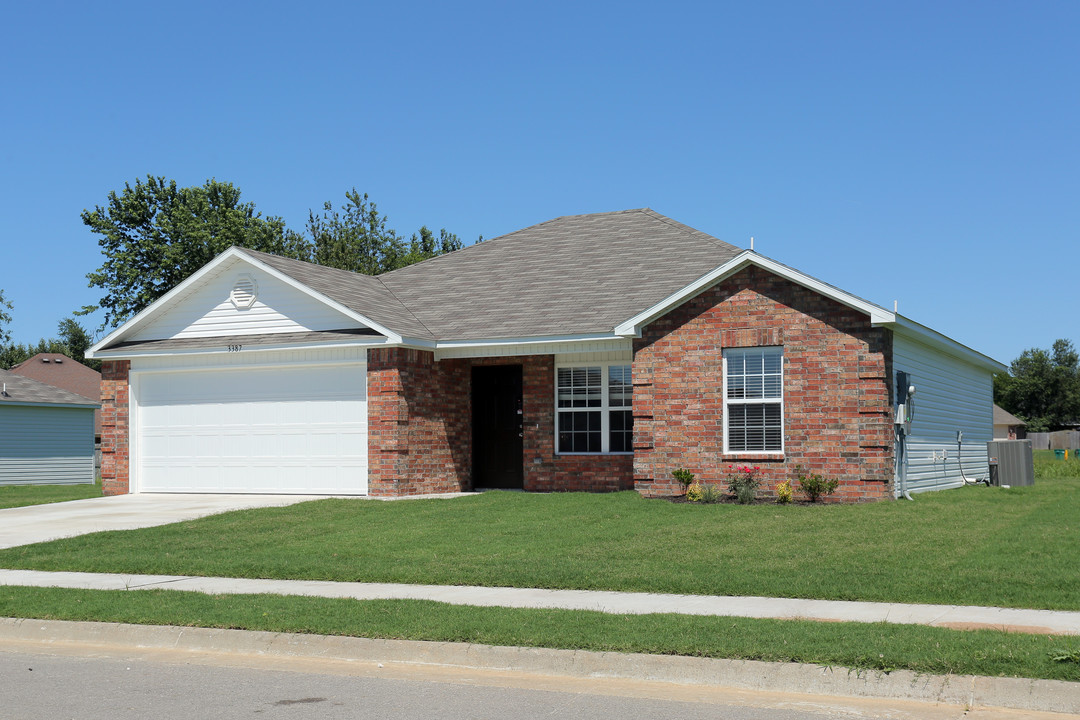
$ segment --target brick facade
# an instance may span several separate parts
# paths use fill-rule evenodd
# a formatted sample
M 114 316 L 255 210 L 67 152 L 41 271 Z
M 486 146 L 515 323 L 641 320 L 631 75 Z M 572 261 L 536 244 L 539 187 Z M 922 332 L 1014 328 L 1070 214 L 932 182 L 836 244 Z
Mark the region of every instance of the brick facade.
M 842 482 L 834 499 L 856 502 L 891 497 L 893 461 L 890 389 L 892 339 L 888 331 L 871 327 L 865 315 L 758 268 L 750 268 L 706 291 L 649 324 L 634 344 L 633 379 L 634 455 L 556 455 L 555 450 L 554 355 L 435 360 L 432 352 L 399 348 L 368 351 L 369 493 L 374 496 L 416 495 L 473 490 L 471 381 L 474 365 L 521 365 L 523 380 L 523 488 L 529 491 L 611 491 L 635 488 L 646 496 L 677 494 L 680 489 L 670 472 L 679 466 L 693 471 L 701 481 L 726 486 L 729 464 L 749 464 L 760 467 L 768 494 L 780 480 L 792 479 L 796 464 Z M 784 347 L 784 456 L 723 454 L 722 348 L 772 346 Z M 102 477 L 105 494 L 129 492 L 129 361 L 106 361 L 102 368 Z
M 554 399 L 554 358 L 550 355 L 492 358 L 434 360 L 432 352 L 394 348 L 369 351 L 368 364 L 369 442 L 369 494 L 380 496 L 408 495 L 472 490 L 471 370 L 474 365 L 521 365 L 523 372 L 523 489 L 530 491 L 614 491 L 633 487 L 631 455 L 556 455 L 554 451 L 555 416 Z
M 726 487 L 729 464 L 759 466 L 765 481 L 762 490 L 771 494 L 777 482 L 792 478 L 795 465 L 841 482 L 835 498 L 846 502 L 889 498 L 893 474 L 892 426 L 890 417 L 891 335 L 884 329 L 872 328 L 865 315 L 759 268 L 750 268 L 706 291 L 647 326 L 634 346 L 634 486 L 644 495 L 674 495 L 679 489 L 670 472 L 681 466 L 693 471 L 700 481 Z M 784 348 L 784 421 L 785 451 L 783 455 L 724 454 L 722 348 L 777 345 Z
M 129 490 L 129 378 L 130 360 L 107 361 L 103 362 L 101 370 L 100 400 L 101 404 L 101 465 L 102 487 L 104 495 L 126 494 Z

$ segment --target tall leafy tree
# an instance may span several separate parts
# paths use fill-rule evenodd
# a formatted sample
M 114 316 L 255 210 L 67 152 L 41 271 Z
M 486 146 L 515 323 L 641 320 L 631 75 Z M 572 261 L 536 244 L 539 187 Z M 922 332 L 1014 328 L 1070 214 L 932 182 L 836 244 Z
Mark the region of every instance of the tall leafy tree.
M 1080 422 L 1080 356 L 1069 339 L 1058 339 L 1049 350 L 1034 348 L 1023 351 L 1011 364 L 1009 374 L 994 376 L 994 401 L 1008 411 L 1024 420 L 1028 430 L 1036 432 L 1059 429 L 1069 424 Z
M 337 210 L 330 201 L 324 203 L 322 214 L 310 212 L 307 230 L 312 247 L 312 260 L 319 264 L 365 274 L 376 275 L 459 249 L 464 245 L 455 234 L 442 229 L 437 237 L 425 225 L 407 241 L 389 227 L 386 216 L 379 214 L 377 207 L 366 193 L 362 195 L 354 188 L 345 194 L 346 202 Z
M 162 177 L 147 176 L 117 192 L 109 192 L 107 203 L 81 213 L 82 222 L 96 234 L 105 259 L 101 267 L 87 275 L 91 287 L 101 288 L 105 293 L 97 305 L 83 308 L 80 315 L 104 308 L 106 328 L 125 321 L 171 289 L 219 253 L 234 245 L 301 259 L 309 259 L 309 249 L 303 237 L 287 228 L 279 217 L 263 217 L 252 203 L 242 202 L 240 190 L 231 184 L 210 179 L 200 186 L 179 187 L 176 182 Z
M 84 327 L 73 318 L 64 318 L 58 325 L 58 338 L 64 345 L 66 349 L 65 355 L 96 370 L 100 370 L 101 364 L 100 360 L 86 358 L 85 353 L 94 344 L 94 338 Z

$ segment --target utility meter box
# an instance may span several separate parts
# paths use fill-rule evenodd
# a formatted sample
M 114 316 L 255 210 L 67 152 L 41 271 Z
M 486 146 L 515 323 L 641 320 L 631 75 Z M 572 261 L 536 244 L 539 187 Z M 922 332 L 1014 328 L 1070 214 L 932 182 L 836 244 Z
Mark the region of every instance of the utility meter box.
M 995 440 L 987 443 L 991 485 L 1000 486 L 1006 485 L 1012 487 L 1034 485 L 1034 478 L 1032 444 L 1030 440 Z

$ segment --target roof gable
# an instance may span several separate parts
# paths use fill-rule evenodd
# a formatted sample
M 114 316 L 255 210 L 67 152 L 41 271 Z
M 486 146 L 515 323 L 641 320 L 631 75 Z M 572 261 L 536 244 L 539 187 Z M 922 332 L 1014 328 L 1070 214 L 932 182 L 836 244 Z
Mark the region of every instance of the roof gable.
M 128 341 L 139 341 L 204 337 L 224 337 L 240 334 L 274 334 L 362 327 L 362 323 L 251 263 L 239 255 L 219 265 L 190 286 L 185 293 L 163 308 L 151 319 L 127 335 Z
M 319 291 L 317 287 L 338 285 L 329 269 L 232 246 L 87 351 L 87 357 L 100 357 L 109 350 L 155 340 L 172 339 L 230 337 L 255 333 L 287 335 L 305 331 L 345 330 L 363 328 L 374 330 L 390 342 L 401 343 L 402 336 L 338 300 Z M 241 308 L 230 300 L 233 289 L 240 275 L 247 275 L 254 283 L 256 298 L 249 306 Z M 320 271 L 319 276 L 330 276 L 330 282 L 314 282 L 315 288 L 279 268 L 287 263 Z M 377 284 L 378 292 L 361 296 L 378 300 L 392 308 L 400 305 L 373 277 L 363 279 Z M 269 291 L 260 303 L 263 290 Z M 257 290 L 261 281 L 264 289 Z

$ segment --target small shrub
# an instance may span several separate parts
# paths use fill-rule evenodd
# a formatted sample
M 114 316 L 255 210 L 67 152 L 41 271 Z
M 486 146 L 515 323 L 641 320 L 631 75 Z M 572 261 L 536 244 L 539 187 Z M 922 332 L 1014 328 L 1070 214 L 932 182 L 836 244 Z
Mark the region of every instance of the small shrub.
M 795 469 L 800 489 L 808 498 L 811 503 L 816 503 L 821 497 L 833 494 L 839 485 L 838 479 L 831 479 L 827 480 L 819 474 L 813 473 L 809 473 L 799 465 Z
M 785 480 L 777 485 L 776 490 L 776 502 L 779 504 L 788 504 L 792 502 L 793 498 L 793 489 L 791 480 Z
M 686 489 L 685 496 L 688 502 L 701 502 L 703 495 L 703 489 L 701 485 L 697 483 L 693 483 Z
M 700 498 L 699 502 L 703 504 L 713 504 L 721 502 L 723 494 L 720 488 L 715 485 L 708 484 L 700 487 Z
M 689 487 L 694 483 L 694 474 L 690 471 L 680 467 L 672 472 L 672 476 L 682 485 L 684 494 L 688 491 Z
M 734 495 L 739 504 L 751 504 L 755 498 L 757 490 L 761 482 L 757 475 L 760 469 L 759 467 L 741 466 L 729 466 L 729 470 L 732 474 L 729 479 L 728 486 L 729 492 Z

